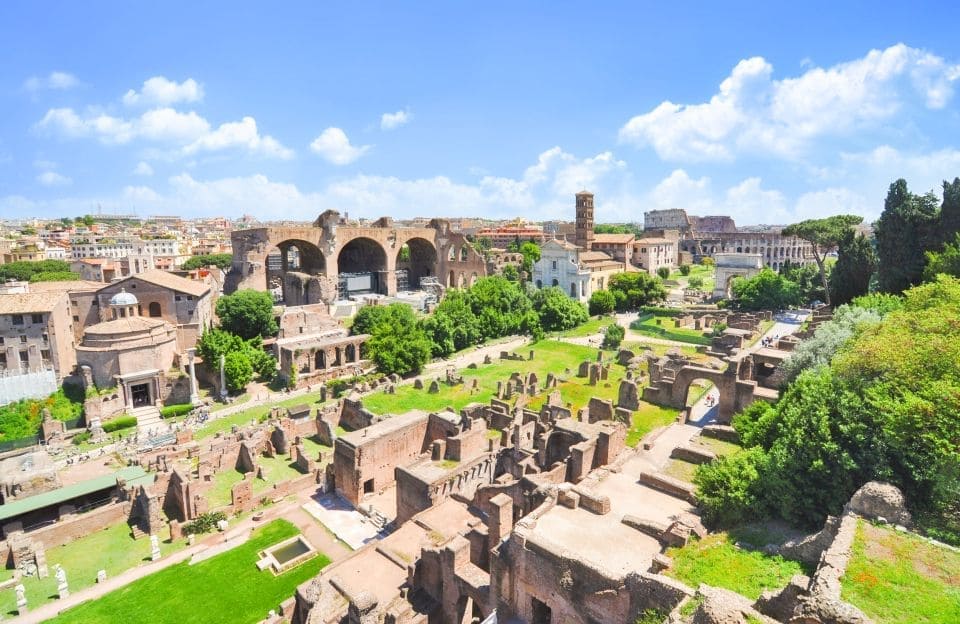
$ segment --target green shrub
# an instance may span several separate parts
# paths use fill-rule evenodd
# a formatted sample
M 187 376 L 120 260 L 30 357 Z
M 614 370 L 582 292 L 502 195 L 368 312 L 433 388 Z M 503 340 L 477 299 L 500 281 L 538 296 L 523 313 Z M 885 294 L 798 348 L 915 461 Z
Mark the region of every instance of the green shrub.
M 623 340 L 625 335 L 625 331 L 623 327 L 615 323 L 608 326 L 605 331 L 602 347 L 606 349 L 617 349 Z
M 638 309 L 641 314 L 649 314 L 654 315 L 676 317 L 681 316 L 684 314 L 683 310 L 672 308 L 653 306 L 640 306 Z
M 133 416 L 128 416 L 121 416 L 102 424 L 104 432 L 109 433 L 128 428 L 137 426 L 137 419 Z
M 670 273 L 670 269 L 667 267 L 659 267 L 657 270 L 657 274 L 661 279 L 665 280 L 669 277 Z
M 210 512 L 201 514 L 194 520 L 188 523 L 183 526 L 183 533 L 186 535 L 207 533 L 217 528 L 217 522 L 228 520 L 225 512 Z
M 181 416 L 190 412 L 193 408 L 192 404 L 186 403 L 182 404 L 175 404 L 162 407 L 160 410 L 161 417 L 166 418 Z
M 78 446 L 90 440 L 92 435 L 89 431 L 84 431 L 75 435 L 72 439 L 73 444 Z
M 684 264 L 679 266 L 679 271 L 683 276 L 687 276 L 690 274 L 691 270 L 691 266 L 689 265 Z

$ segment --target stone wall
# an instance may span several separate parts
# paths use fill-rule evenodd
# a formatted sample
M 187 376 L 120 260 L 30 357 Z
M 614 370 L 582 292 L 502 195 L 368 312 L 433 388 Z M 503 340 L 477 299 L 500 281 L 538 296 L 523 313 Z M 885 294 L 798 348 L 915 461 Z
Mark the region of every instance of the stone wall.
M 63 545 L 90 534 L 126 520 L 130 514 L 131 502 L 123 501 L 105 505 L 83 513 L 65 515 L 56 523 L 31 531 L 27 534 L 31 539 L 42 544 L 47 549 Z M 5 543 L 0 543 L 0 552 L 6 552 Z

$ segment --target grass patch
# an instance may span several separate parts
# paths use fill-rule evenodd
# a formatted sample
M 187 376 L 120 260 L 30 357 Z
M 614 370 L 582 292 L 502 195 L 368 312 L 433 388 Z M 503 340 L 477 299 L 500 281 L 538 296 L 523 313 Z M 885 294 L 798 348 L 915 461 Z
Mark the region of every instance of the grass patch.
M 679 350 L 683 355 L 690 356 L 698 360 L 706 359 L 706 356 L 697 352 L 695 346 L 667 345 L 649 342 L 636 341 L 622 343 L 621 348 L 628 349 L 640 355 L 642 355 L 646 348 L 649 348 L 653 354 L 661 357 L 671 350 Z
M 850 561 L 841 583 L 842 597 L 861 609 L 879 624 L 960 622 L 960 553 L 930 543 L 914 535 L 903 534 L 887 527 L 874 526 L 861 520 L 857 527 Z
M 702 331 L 684 327 L 674 327 L 674 319 L 668 316 L 658 315 L 642 315 L 636 320 L 630 323 L 630 329 L 638 333 L 656 338 L 701 345 L 711 345 L 711 339 L 704 335 Z
M 110 578 L 150 560 L 150 543 L 148 539 L 133 540 L 127 523 L 122 522 L 45 552 L 50 573 L 48 578 L 24 577 L 22 581 L 26 589 L 26 595 L 30 608 L 34 609 L 46 603 L 57 599 L 57 583 L 54 573 L 54 565 L 59 563 L 66 572 L 70 589 L 74 593 L 95 584 L 98 570 L 104 569 Z M 15 594 L 12 589 L 0 593 L 0 612 L 12 616 L 15 609 Z M 172 544 L 161 540 L 160 547 L 162 556 L 167 556 L 183 548 L 186 544 L 186 540 L 180 540 Z
M 515 352 L 524 356 L 522 360 L 495 360 L 489 365 L 480 365 L 475 369 L 466 368 L 459 371 L 467 382 L 453 387 L 441 382 L 439 392 L 431 395 L 424 390 L 416 390 L 411 383 L 405 383 L 396 387 L 396 394 L 389 394 L 379 391 L 363 398 L 363 406 L 377 414 L 401 414 L 413 409 L 429 411 L 439 411 L 449 406 L 458 411 L 469 403 L 478 402 L 487 403 L 495 396 L 497 382 L 507 380 L 512 372 L 519 372 L 523 375 L 535 371 L 542 385 L 549 371 L 560 375 L 568 368 L 575 373 L 580 363 L 585 360 L 595 361 L 597 349 L 548 339 L 531 345 L 525 345 Z M 471 394 L 469 386 L 472 379 L 478 379 L 479 391 Z M 535 360 L 527 360 L 530 349 L 535 351 Z M 563 399 L 576 402 L 574 397 Z M 586 406 L 589 397 L 581 403 Z M 584 386 L 587 380 L 579 379 Z M 592 387 L 595 393 L 598 387 Z
M 258 466 L 262 466 L 266 479 L 254 478 L 252 490 L 255 495 L 265 491 L 275 484 L 302 476 L 302 474 L 293 462 L 289 460 L 287 455 L 280 455 L 273 457 L 269 457 L 261 455 L 257 459 Z M 213 484 L 206 494 L 211 510 L 228 505 L 232 502 L 232 490 L 233 486 L 243 480 L 243 473 L 238 470 L 224 470 L 215 474 L 213 478 Z
M 758 342 L 774 325 L 776 321 L 770 320 L 765 320 L 760 322 L 759 328 L 757 333 L 755 337 L 750 340 L 747 344 L 747 346 L 752 346 Z
M 247 543 L 192 567 L 185 561 L 144 578 L 94 601 L 77 606 L 52 621 L 58 624 L 128 622 L 150 622 L 154 624 L 202 624 L 223 622 L 225 615 L 232 624 L 251 624 L 261 621 L 269 611 L 291 596 L 298 585 L 318 574 L 331 560 L 322 554 L 276 577 L 270 570 L 258 571 L 255 565 L 258 551 L 298 534 L 296 527 L 285 520 L 276 520 L 254 532 Z
M 734 591 L 753 600 L 757 599 L 764 590 L 781 588 L 787 584 L 792 576 L 804 572 L 802 564 L 776 556 L 770 556 L 758 551 L 737 548 L 727 532 L 708 535 L 704 540 L 692 540 L 684 547 L 668 549 L 666 554 L 673 560 L 673 564 L 665 573 L 694 587 L 704 583 Z
M 259 421 L 267 416 L 272 408 L 276 406 L 285 407 L 291 407 L 302 404 L 308 404 L 314 407 L 320 400 L 320 390 L 288 398 L 278 402 L 252 407 L 228 416 L 210 421 L 200 428 L 196 430 L 194 438 L 200 440 L 213 436 L 220 432 L 229 432 L 233 426 L 245 426 L 252 420 Z M 249 400 L 249 395 L 242 395 L 248 398 L 244 400 Z
M 733 443 L 705 436 L 697 436 L 694 440 L 694 444 L 707 448 L 718 456 L 727 456 L 732 455 L 742 450 L 742 446 Z
M 667 475 L 688 483 L 693 483 L 693 477 L 696 472 L 698 465 L 681 459 L 671 458 L 667 463 L 663 471 Z
M 551 334 L 554 336 L 558 335 L 562 337 L 583 337 L 595 335 L 605 330 L 606 327 L 616 323 L 616 319 L 607 315 L 602 317 L 592 317 L 586 322 L 572 329 Z
M 656 428 L 671 424 L 676 420 L 679 410 L 672 408 L 659 406 L 641 401 L 640 409 L 634 412 L 632 416 L 632 425 L 626 436 L 626 445 L 635 448 L 643 437 Z

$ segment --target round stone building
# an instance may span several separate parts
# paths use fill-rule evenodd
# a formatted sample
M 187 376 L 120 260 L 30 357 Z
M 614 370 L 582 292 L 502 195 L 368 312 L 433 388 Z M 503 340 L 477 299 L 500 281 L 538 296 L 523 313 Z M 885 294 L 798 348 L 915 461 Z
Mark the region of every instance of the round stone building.
M 82 342 L 77 348 L 78 367 L 90 367 L 95 385 L 99 388 L 117 387 L 122 393 L 125 405 L 130 408 L 161 404 L 165 373 L 173 367 L 177 355 L 176 328 L 162 319 L 139 317 L 137 297 L 123 290 L 111 298 L 109 303 L 112 319 L 89 327 L 84 332 Z

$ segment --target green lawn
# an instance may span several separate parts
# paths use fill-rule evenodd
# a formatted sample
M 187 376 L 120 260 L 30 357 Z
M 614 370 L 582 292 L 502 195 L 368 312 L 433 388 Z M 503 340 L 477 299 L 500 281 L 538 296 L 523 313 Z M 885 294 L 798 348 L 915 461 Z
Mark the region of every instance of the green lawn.
M 691 277 L 698 277 L 702 278 L 704 283 L 700 290 L 708 292 L 712 291 L 714 287 L 715 277 L 715 272 L 714 267 L 702 265 L 691 265 L 691 270 L 688 276 L 684 277 L 678 269 L 671 273 L 668 279 L 672 280 L 679 281 L 686 285 Z
M 105 570 L 110 578 L 150 560 L 150 539 L 133 540 L 127 523 L 122 522 L 59 547 L 47 550 L 46 554 L 50 575 L 43 580 L 32 577 L 23 579 L 29 608 L 35 608 L 50 600 L 56 600 L 57 582 L 54 576 L 54 564 L 59 563 L 65 570 L 71 592 L 75 592 L 95 584 L 97 571 L 101 569 Z M 15 593 L 11 589 L 0 593 L 0 613 L 11 615 L 15 607 Z M 187 544 L 184 539 L 172 544 L 160 541 L 161 555 L 166 556 L 183 548 Z
M 678 346 L 644 342 L 631 341 L 622 343 L 622 348 L 631 350 L 638 354 L 644 353 L 644 347 L 649 347 L 655 355 L 662 356 L 672 350 L 678 350 L 684 355 L 693 357 L 697 360 L 706 358 L 697 352 L 694 346 Z
M 269 611 L 291 596 L 298 585 L 318 574 L 331 560 L 322 554 L 276 577 L 270 570 L 257 571 L 258 551 L 298 534 L 296 527 L 285 520 L 276 520 L 254 532 L 248 542 L 227 552 L 192 566 L 185 561 L 139 580 L 99 599 L 71 609 L 52 621 L 59 624 L 85 624 L 127 622 L 149 622 L 153 624 L 217 624 L 226 621 L 236 624 L 250 624 L 261 621 Z
M 425 390 L 416 390 L 410 382 L 397 386 L 395 395 L 379 391 L 363 398 L 363 406 L 377 414 L 399 414 L 415 409 L 430 411 L 439 411 L 449 406 L 457 410 L 472 402 L 488 403 L 495 395 L 497 382 L 507 380 L 514 371 L 522 373 L 536 372 L 542 385 L 549 371 L 562 376 L 567 367 L 575 374 L 580 363 L 585 360 L 595 361 L 597 349 L 554 340 L 546 340 L 522 347 L 515 352 L 524 356 L 523 360 L 500 360 L 496 356 L 490 365 L 480 365 L 475 369 L 462 369 L 458 372 L 464 376 L 466 383 L 451 387 L 441 383 L 439 392 L 431 395 Z M 471 394 L 468 386 L 472 379 L 479 379 L 479 391 Z M 535 359 L 531 361 L 526 358 L 531 350 L 535 351 Z
M 699 445 L 707 448 L 719 456 L 725 456 L 734 454 L 742 450 L 742 446 L 732 443 L 701 435 L 694 438 L 694 442 Z
M 890 528 L 875 526 L 860 520 L 853 546 L 853 553 L 845 575 L 841 580 L 842 597 L 862 610 L 879 624 L 960 622 L 960 553 L 931 544 L 913 535 L 902 534 Z
M 693 477 L 697 468 L 697 464 L 676 458 L 671 458 L 667 463 L 663 471 L 667 475 L 688 483 L 693 483 Z
M 555 333 L 551 335 L 559 335 L 565 337 L 582 337 L 591 336 L 601 332 L 608 326 L 615 323 L 617 319 L 607 316 L 601 317 L 592 317 L 586 322 L 570 330 Z
M 695 588 L 701 583 L 732 590 L 755 601 L 764 589 L 776 589 L 785 586 L 793 575 L 805 572 L 800 563 L 777 556 L 771 556 L 758 551 L 737 548 L 727 533 L 710 534 L 702 540 L 693 539 L 684 547 L 668 549 L 666 553 L 674 562 L 664 573 Z
M 316 405 L 320 398 L 320 389 L 318 391 L 284 399 L 278 402 L 252 407 L 228 416 L 210 421 L 195 432 L 195 440 L 201 440 L 213 436 L 220 432 L 228 432 L 234 425 L 244 426 L 254 419 L 258 421 L 266 416 L 274 406 L 289 407 L 302 404 Z
M 630 447 L 635 447 L 645 435 L 656 428 L 671 424 L 676 420 L 679 410 L 672 408 L 641 402 L 639 410 L 633 413 L 632 420 L 632 425 L 627 434 L 626 445 Z
M 630 329 L 638 333 L 661 339 L 704 345 L 709 345 L 712 341 L 702 331 L 684 327 L 674 327 L 674 318 L 669 316 L 647 315 L 631 323 Z
M 276 483 L 292 479 L 303 475 L 289 459 L 287 455 L 268 457 L 261 455 L 257 460 L 259 465 L 264 469 L 266 479 L 254 478 L 253 489 L 254 495 L 263 492 Z M 238 470 L 224 470 L 214 474 L 213 485 L 207 493 L 207 498 L 211 509 L 215 509 L 229 504 L 233 501 L 231 491 L 233 486 L 243 480 L 243 473 Z

